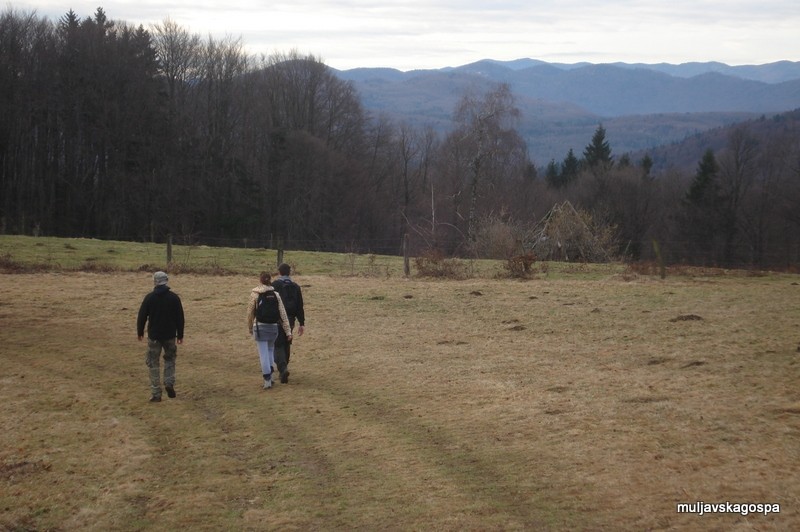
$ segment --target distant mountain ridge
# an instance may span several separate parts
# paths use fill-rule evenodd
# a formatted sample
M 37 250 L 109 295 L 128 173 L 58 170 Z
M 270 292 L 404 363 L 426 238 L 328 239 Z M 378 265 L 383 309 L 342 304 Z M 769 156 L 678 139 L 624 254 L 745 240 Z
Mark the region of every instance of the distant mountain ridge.
M 532 67 L 549 66 L 559 70 L 573 70 L 586 67 L 606 65 L 624 69 L 649 70 L 664 73 L 672 76 L 686 78 L 708 73 L 717 73 L 734 77 L 767 83 L 778 83 L 800 79 L 800 61 L 781 61 L 757 65 L 729 65 L 719 62 L 691 62 L 678 64 L 662 63 L 653 64 L 616 62 L 610 63 L 591 63 L 587 62 L 571 63 L 556 63 L 527 58 L 505 61 L 486 59 L 457 67 L 447 67 L 436 69 L 402 71 L 390 68 L 359 68 L 342 71 L 349 79 L 353 79 L 361 73 L 373 73 L 380 70 L 384 75 L 401 77 L 426 72 L 439 72 L 463 69 L 470 69 L 477 65 L 493 64 L 514 71 L 524 70 Z
M 489 59 L 484 61 L 493 62 L 514 70 L 521 70 L 535 66 L 548 65 L 564 70 L 572 70 L 589 66 L 607 65 L 627 69 L 635 69 L 650 70 L 667 74 L 677 77 L 687 78 L 709 73 L 716 73 L 766 83 L 777 83 L 800 79 L 800 62 L 782 61 L 758 65 L 739 65 L 733 66 L 718 62 L 691 62 L 678 64 L 662 63 L 652 64 L 615 62 L 611 63 L 595 64 L 585 62 L 569 64 L 565 63 L 550 63 L 533 59 L 520 59 L 509 61 L 497 61 Z
M 406 72 L 388 68 L 360 68 L 336 72 L 339 77 L 353 82 L 367 110 L 418 125 L 428 125 L 441 130 L 449 128 L 454 107 L 466 90 L 486 91 L 498 83 L 508 83 L 524 116 L 519 129 L 526 140 L 536 163 L 541 166 L 551 159 L 561 160 L 570 148 L 581 153 L 599 122 L 607 128 L 609 141 L 616 154 L 645 149 L 678 141 L 697 132 L 756 117 L 800 108 L 800 62 L 784 61 L 762 65 L 731 66 L 716 62 L 673 64 L 633 64 L 549 63 L 533 59 L 502 61 L 487 59 L 466 65 L 435 70 L 414 70 Z

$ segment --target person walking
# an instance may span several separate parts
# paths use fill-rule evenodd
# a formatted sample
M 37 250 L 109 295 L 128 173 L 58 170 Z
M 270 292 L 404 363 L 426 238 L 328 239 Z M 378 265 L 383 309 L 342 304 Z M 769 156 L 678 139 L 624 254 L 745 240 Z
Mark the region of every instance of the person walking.
M 247 314 L 248 332 L 255 340 L 260 360 L 264 382 L 263 389 L 270 389 L 273 384 L 272 374 L 274 361 L 275 342 L 280 328 L 290 342 L 292 337 L 286 310 L 279 294 L 271 285 L 271 277 L 269 273 L 263 271 L 260 275 L 260 284 L 251 290 Z
M 280 295 L 286 309 L 290 331 L 294 330 L 295 322 L 299 323 L 298 337 L 303 335 L 305 320 L 302 291 L 299 285 L 290 278 L 291 268 L 287 263 L 281 263 L 278 268 L 280 276 L 271 284 Z M 275 360 L 279 373 L 281 383 L 288 383 L 289 374 L 288 365 L 291 352 L 291 335 L 287 336 L 280 331 L 275 343 Z
M 139 341 L 143 340 L 147 323 L 148 348 L 146 355 L 146 364 L 148 368 L 152 395 L 150 402 L 160 402 L 162 394 L 161 383 L 160 357 L 163 349 L 164 367 L 164 384 L 168 397 L 173 398 L 177 396 L 175 391 L 177 344 L 182 344 L 184 337 L 184 315 L 181 298 L 168 287 L 168 275 L 162 271 L 158 271 L 153 275 L 154 289 L 144 297 L 139 310 L 137 320 L 137 332 Z

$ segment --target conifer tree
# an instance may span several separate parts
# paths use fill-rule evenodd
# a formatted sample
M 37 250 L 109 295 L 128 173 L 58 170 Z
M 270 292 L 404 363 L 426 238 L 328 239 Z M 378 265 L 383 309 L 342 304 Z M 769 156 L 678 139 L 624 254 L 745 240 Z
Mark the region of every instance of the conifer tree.
M 547 165 L 545 171 L 545 181 L 549 187 L 554 188 L 558 188 L 560 185 L 560 169 L 558 163 L 556 163 L 554 159 L 551 159 Z
M 684 199 L 684 215 L 682 219 L 682 229 L 688 253 L 697 258 L 704 257 L 708 260 L 715 260 L 716 236 L 720 227 L 720 217 L 719 213 L 720 203 L 718 177 L 719 167 L 713 151 L 709 148 L 704 154 L 698 165 L 697 170 Z
M 590 144 L 586 146 L 583 154 L 585 162 L 589 168 L 594 169 L 599 167 L 606 168 L 610 168 L 613 163 L 611 148 L 606 138 L 606 131 L 601 123 L 596 130 L 593 136 Z
M 700 162 L 696 173 L 685 198 L 692 205 L 699 208 L 713 208 L 717 198 L 718 190 L 718 186 L 716 178 L 719 168 L 712 150 L 708 149 L 704 154 Z
M 580 162 L 577 157 L 576 157 L 572 148 L 571 147 L 562 164 L 562 173 L 561 177 L 562 185 L 567 185 L 575 181 L 578 177 L 580 169 Z

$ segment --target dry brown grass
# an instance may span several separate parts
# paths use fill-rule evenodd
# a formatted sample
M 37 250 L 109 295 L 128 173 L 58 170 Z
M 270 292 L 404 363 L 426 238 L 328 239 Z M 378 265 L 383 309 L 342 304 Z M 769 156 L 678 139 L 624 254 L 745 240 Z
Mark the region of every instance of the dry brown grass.
M 0 530 L 258 530 L 271 529 L 306 530 L 800 530 L 800 313 L 797 277 L 775 275 L 753 278 L 666 279 L 609 277 L 602 280 L 487 280 L 447 281 L 299 276 L 307 303 L 308 333 L 296 341 L 290 384 L 262 391 L 255 349 L 245 330 L 244 303 L 254 278 L 173 274 L 170 285 L 183 297 L 188 321 L 185 344 L 179 348 L 177 398 L 150 405 L 143 346 L 135 338 L 135 313 L 151 281 L 148 273 L 78 273 L 0 274 L 1 415 L 0 454 Z M 677 515 L 677 502 L 779 502 L 780 515 Z

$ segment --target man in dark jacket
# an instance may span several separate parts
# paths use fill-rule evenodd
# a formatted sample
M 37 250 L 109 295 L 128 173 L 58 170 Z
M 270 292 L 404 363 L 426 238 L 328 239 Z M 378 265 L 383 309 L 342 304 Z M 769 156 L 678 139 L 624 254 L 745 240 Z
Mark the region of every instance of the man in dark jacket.
M 148 337 L 148 348 L 146 356 L 146 363 L 148 367 L 152 393 L 151 402 L 160 402 L 162 393 L 160 379 L 160 357 L 162 349 L 164 353 L 164 384 L 169 398 L 177 397 L 174 389 L 175 379 L 175 364 L 177 352 L 176 344 L 182 344 L 184 335 L 184 314 L 180 297 L 167 287 L 168 277 L 164 271 L 158 271 L 153 275 L 154 289 L 145 296 L 140 307 L 137 320 L 137 330 L 139 342 L 143 340 L 146 322 Z
M 290 330 L 294 330 L 295 322 L 299 323 L 298 337 L 304 333 L 305 319 L 301 287 L 290 278 L 291 268 L 288 264 L 282 263 L 278 268 L 280 275 L 272 284 L 281 297 L 289 320 Z M 275 361 L 278 367 L 281 383 L 288 383 L 289 372 L 288 366 L 291 350 L 291 342 L 279 327 L 279 329 L 275 344 Z

